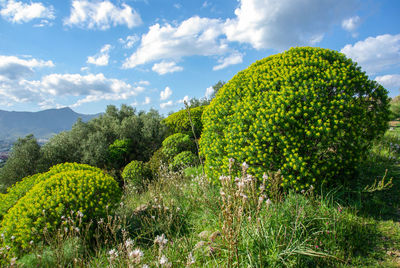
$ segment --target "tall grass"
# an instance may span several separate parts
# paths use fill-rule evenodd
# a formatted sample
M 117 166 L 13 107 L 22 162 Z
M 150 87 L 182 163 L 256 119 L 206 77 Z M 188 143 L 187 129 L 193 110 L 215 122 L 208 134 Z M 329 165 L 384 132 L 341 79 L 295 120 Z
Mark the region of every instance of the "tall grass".
M 339 187 L 329 191 L 311 188 L 301 193 L 291 191 L 284 195 L 277 185 L 272 191 L 265 192 L 265 181 L 279 182 L 279 173 L 266 174 L 264 184 L 259 184 L 246 173 L 245 164 L 241 178 L 233 178 L 228 174 L 221 178 L 221 187 L 209 183 L 208 179 L 202 175 L 201 167 L 191 168 L 178 172 L 171 172 L 166 168 L 162 168 L 157 179 L 149 183 L 141 193 L 127 188 L 117 212 L 103 219 L 93 219 L 92 223 L 96 230 L 89 235 L 87 226 L 78 226 L 79 218 L 74 220 L 75 213 L 55 235 L 50 235 L 30 253 L 13 260 L 11 266 L 36 267 L 147 267 L 225 267 L 350 267 L 383 266 L 396 267 L 400 262 L 400 227 L 396 222 L 400 216 L 395 214 L 399 204 L 399 152 L 396 144 L 400 144 L 399 132 L 388 134 L 371 149 L 371 153 L 355 181 L 355 188 Z M 392 177 L 392 184 L 377 191 L 365 191 L 365 185 L 373 186 L 374 181 L 381 181 L 387 169 L 386 182 Z M 7 248 L 1 248 L 0 254 L 6 254 Z

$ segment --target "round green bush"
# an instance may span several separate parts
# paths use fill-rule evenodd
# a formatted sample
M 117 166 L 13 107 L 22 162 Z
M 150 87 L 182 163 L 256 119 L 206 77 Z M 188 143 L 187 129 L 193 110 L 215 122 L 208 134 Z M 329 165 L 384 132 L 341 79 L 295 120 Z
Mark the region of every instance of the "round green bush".
M 79 211 L 84 215 L 81 218 L 83 224 L 87 223 L 93 219 L 102 217 L 106 217 L 107 210 L 111 210 L 119 201 L 121 193 L 118 185 L 113 178 L 99 171 L 85 170 L 78 170 L 74 171 L 64 171 L 51 175 L 37 183 L 7 212 L 2 221 L 0 227 L 0 233 L 4 234 L 4 238 L 3 245 L 11 246 L 11 251 L 17 253 L 29 249 L 31 240 L 35 243 L 43 239 L 43 235 L 45 230 L 49 236 L 57 229 L 61 227 L 63 221 L 62 216 L 67 217 L 72 211 L 76 213 Z M 63 170 L 60 166 L 55 169 Z
M 220 175 L 228 173 L 229 159 L 233 158 L 238 163 L 246 162 L 249 166 L 248 172 L 260 179 L 264 172 L 281 170 L 283 177 L 282 186 L 300 189 L 314 183 L 332 182 L 345 177 L 352 172 L 365 155 L 373 139 L 383 134 L 387 128 L 389 116 L 387 91 L 375 81 L 369 80 L 367 75 L 353 61 L 342 54 L 332 50 L 308 47 L 300 47 L 262 59 L 236 75 L 222 87 L 217 95 L 203 113 L 203 133 L 200 141 L 201 151 L 204 157 L 207 175 L 217 182 Z
M 179 133 L 186 134 L 193 138 L 192 124 L 190 122 L 188 112 L 186 108 L 182 110 L 177 112 L 170 115 L 162 121 L 167 126 L 170 133 L 172 134 Z M 200 137 L 203 127 L 201 119 L 205 106 L 201 106 L 193 108 L 189 108 L 190 112 L 190 117 L 193 124 L 195 135 L 196 133 L 196 139 Z
M 166 138 L 162 143 L 162 151 L 167 158 L 168 158 L 170 162 L 176 155 L 184 151 L 194 151 L 195 147 L 195 143 L 190 139 L 189 135 L 184 134 L 180 133 L 176 133 Z
M 158 150 L 154 152 L 149 161 L 146 163 L 147 165 L 150 169 L 152 173 L 153 177 L 153 178 L 157 178 L 159 175 L 160 170 L 161 166 L 166 165 L 167 167 L 168 161 L 168 160 L 166 156 L 164 154 L 161 147 Z
M 141 161 L 133 160 L 125 167 L 122 173 L 122 177 L 124 181 L 138 190 L 142 190 L 145 186 L 146 182 L 151 180 L 152 178 L 152 173 L 150 169 L 146 164 Z
M 170 168 L 175 171 L 176 171 L 183 168 L 196 165 L 197 161 L 197 157 L 193 152 L 189 151 L 185 151 L 180 153 L 174 157 L 172 163 L 171 161 Z
M 1 198 L 0 203 L 0 221 L 5 214 L 10 208 L 16 204 L 18 200 L 26 194 L 33 186 L 39 182 L 48 178 L 57 173 L 64 172 L 64 171 L 89 170 L 99 172 L 101 172 L 101 170 L 95 167 L 90 166 L 85 164 L 69 163 L 62 163 L 54 166 L 50 168 L 48 172 L 44 173 L 40 173 L 30 176 L 24 178 L 20 181 L 15 184 L 11 187 L 7 188 L 7 193 Z

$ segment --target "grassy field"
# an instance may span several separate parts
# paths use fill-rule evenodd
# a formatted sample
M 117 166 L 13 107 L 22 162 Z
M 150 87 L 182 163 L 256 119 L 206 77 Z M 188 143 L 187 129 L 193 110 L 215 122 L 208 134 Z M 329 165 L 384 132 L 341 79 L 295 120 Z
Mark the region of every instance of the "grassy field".
M 380 141 L 375 143 L 359 172 L 358 178 L 347 185 L 328 190 L 311 188 L 299 193 L 291 192 L 284 194 L 277 189 L 267 194 L 253 179 L 245 174 L 234 182 L 222 177 L 222 187 L 213 186 L 202 174 L 201 167 L 187 169 L 180 172 L 161 171 L 158 180 L 150 183 L 145 191 L 139 192 L 127 187 L 118 211 L 109 217 L 92 223 L 97 228 L 89 235 L 89 228 L 79 225 L 79 220 L 75 213 L 70 214 L 67 229 L 60 229 L 56 236 L 48 236 L 45 241 L 35 246 L 35 250 L 19 259 L 11 260 L 16 265 L 27 267 L 314 267 L 400 267 L 400 162 L 400 128 L 396 124 Z M 279 179 L 279 174 L 272 174 L 267 178 L 272 184 Z

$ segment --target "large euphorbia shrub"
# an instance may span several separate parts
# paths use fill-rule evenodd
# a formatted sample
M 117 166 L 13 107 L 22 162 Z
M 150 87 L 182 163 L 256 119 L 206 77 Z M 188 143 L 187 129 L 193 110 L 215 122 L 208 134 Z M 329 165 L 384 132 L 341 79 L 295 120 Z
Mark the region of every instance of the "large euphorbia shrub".
M 365 155 L 373 139 L 385 132 L 389 116 L 387 91 L 375 81 L 369 79 L 357 64 L 340 53 L 332 50 L 308 47 L 293 48 L 286 52 L 274 55 L 258 61 L 236 75 L 224 86 L 203 113 L 203 132 L 200 143 L 201 151 L 204 156 L 207 174 L 217 182 L 220 175 L 228 173 L 229 159 L 233 157 L 238 162 L 246 162 L 249 166 L 248 172 L 259 178 L 268 170 L 275 171 L 280 169 L 283 176 L 282 186 L 301 189 L 310 184 L 332 181 L 350 174 Z

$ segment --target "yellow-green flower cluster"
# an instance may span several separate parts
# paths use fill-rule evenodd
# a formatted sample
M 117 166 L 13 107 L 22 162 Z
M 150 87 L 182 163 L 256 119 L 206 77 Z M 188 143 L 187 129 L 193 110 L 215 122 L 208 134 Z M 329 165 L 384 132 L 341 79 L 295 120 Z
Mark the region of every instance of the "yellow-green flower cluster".
M 49 172 L 42 174 L 33 187 L 11 207 L 5 215 L 0 226 L 0 233 L 4 234 L 4 239 L 3 244 L 11 247 L 12 251 L 17 252 L 29 249 L 31 241 L 36 242 L 41 240 L 45 231 L 50 235 L 56 228 L 60 228 L 62 223 L 62 217 L 69 215 L 73 211 L 82 213 L 82 222 L 88 222 L 92 219 L 99 217 L 105 217 L 107 208 L 111 209 L 119 200 L 121 192 L 118 185 L 113 178 L 108 175 L 104 174 L 101 170 L 84 165 L 74 164 L 65 164 L 53 167 Z
M 364 156 L 373 139 L 382 134 L 387 129 L 388 115 L 388 101 L 387 92 L 382 86 L 371 80 L 353 61 L 342 54 L 332 50 L 308 47 L 293 48 L 286 52 L 274 55 L 258 61 L 232 78 L 220 91 L 203 113 L 203 133 L 200 141 L 201 153 L 205 158 L 206 172 L 216 183 L 220 175 L 228 173 L 229 159 L 234 158 L 238 163 L 245 162 L 249 164 L 248 172 L 261 179 L 263 173 L 269 170 L 276 171 L 280 169 L 283 176 L 282 186 L 299 190 L 312 184 L 331 181 L 351 172 Z

